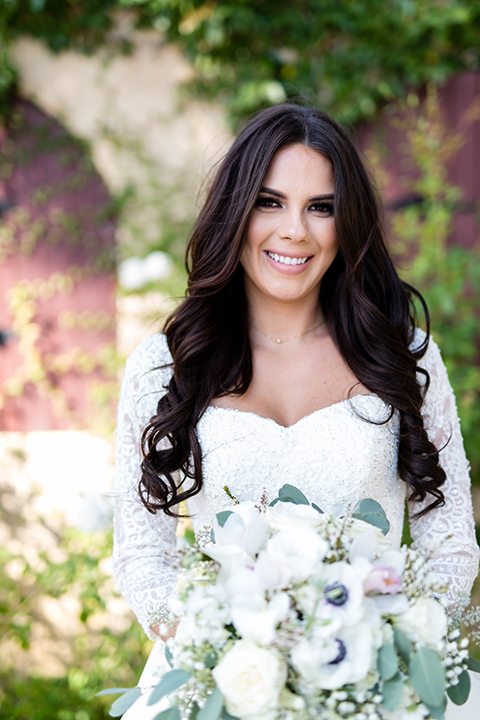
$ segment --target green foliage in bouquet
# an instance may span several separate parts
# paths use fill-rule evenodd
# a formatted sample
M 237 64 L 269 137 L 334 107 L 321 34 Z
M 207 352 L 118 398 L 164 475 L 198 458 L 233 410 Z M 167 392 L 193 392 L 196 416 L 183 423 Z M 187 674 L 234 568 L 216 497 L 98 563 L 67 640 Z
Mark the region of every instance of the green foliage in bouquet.
M 225 720 L 261 717 L 305 719 L 312 717 L 335 719 L 359 715 L 380 720 L 392 712 L 406 713 L 420 707 L 425 717 L 443 720 L 448 695 L 454 704 L 464 705 L 470 690 L 469 670 L 480 670 L 480 663 L 468 657 L 467 640 L 461 640 L 457 618 L 448 617 L 441 601 L 434 596 L 443 590 L 432 575 L 427 559 L 407 547 L 393 551 L 385 537 L 389 524 L 380 503 L 368 498 L 359 503 L 355 513 L 338 518 L 309 503 L 303 492 L 286 484 L 267 508 L 265 497 L 256 505 L 252 502 L 239 503 L 217 514 L 212 526 L 212 542 L 202 547 L 196 543 L 181 552 L 180 578 L 176 596 L 171 601 L 171 611 L 179 621 L 176 638 L 167 642 L 166 659 L 171 668 L 148 693 L 147 706 L 162 702 L 155 720 Z M 110 716 L 119 717 L 146 691 L 139 688 L 106 690 L 99 694 L 122 693 L 111 707 Z M 161 623 L 168 617 L 163 610 L 156 619 Z

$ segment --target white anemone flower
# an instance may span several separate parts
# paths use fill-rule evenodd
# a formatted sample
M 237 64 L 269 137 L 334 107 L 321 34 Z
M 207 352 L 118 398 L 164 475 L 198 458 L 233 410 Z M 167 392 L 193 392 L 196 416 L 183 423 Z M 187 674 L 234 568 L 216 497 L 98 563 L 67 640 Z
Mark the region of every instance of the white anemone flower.
M 363 618 L 365 611 L 365 599 L 362 580 L 351 565 L 345 562 L 337 562 L 330 565 L 324 565 L 322 569 L 322 579 L 324 583 L 319 603 L 317 604 L 316 613 L 317 618 L 337 620 L 346 625 L 352 625 L 358 622 Z
M 291 656 L 292 664 L 301 676 L 301 682 L 309 689 L 322 689 L 331 690 L 340 688 L 344 685 L 357 682 L 365 678 L 372 668 L 376 657 L 371 629 L 366 623 L 360 622 L 354 626 L 344 627 L 329 635 L 315 633 L 309 638 L 303 637 L 297 645 L 292 649 Z

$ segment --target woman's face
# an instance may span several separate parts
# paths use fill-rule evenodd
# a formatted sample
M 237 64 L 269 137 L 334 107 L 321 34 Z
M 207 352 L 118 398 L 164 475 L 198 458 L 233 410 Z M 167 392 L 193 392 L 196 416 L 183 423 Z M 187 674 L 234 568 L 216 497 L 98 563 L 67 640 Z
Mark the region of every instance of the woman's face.
M 322 278 L 334 259 L 338 249 L 333 212 L 334 182 L 333 169 L 330 161 L 321 154 L 298 143 L 279 150 L 274 156 L 264 179 L 263 185 L 250 218 L 245 246 L 240 260 L 245 272 L 245 286 L 248 298 L 252 299 L 260 294 L 278 301 L 293 302 L 314 294 L 318 297 Z

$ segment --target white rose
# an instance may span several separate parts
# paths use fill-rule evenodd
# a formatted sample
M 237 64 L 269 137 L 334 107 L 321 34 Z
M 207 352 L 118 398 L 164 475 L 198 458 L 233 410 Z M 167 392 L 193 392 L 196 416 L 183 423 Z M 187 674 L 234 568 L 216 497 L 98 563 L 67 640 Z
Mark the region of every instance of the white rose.
M 273 716 L 278 705 L 280 693 L 284 686 L 287 675 L 286 665 L 276 650 L 259 647 L 255 642 L 248 640 L 239 640 L 212 671 L 216 683 L 224 698 L 226 708 L 229 714 L 242 720 L 256 720 Z
M 445 610 L 439 602 L 432 598 L 426 597 L 422 597 L 409 607 L 407 611 L 397 616 L 395 623 L 407 636 L 412 642 L 420 642 L 434 650 L 441 650 L 442 643 L 445 638 L 447 630 L 447 622 Z
M 268 555 L 288 569 L 293 580 L 300 581 L 309 577 L 314 571 L 319 569 L 328 549 L 327 543 L 311 528 L 307 526 L 295 526 L 278 532 L 268 541 L 266 550 Z
M 268 527 L 275 530 L 282 530 L 293 526 L 306 525 L 313 528 L 318 527 L 321 521 L 321 514 L 310 505 L 298 504 L 280 501 L 273 506 L 267 507 L 265 515 Z

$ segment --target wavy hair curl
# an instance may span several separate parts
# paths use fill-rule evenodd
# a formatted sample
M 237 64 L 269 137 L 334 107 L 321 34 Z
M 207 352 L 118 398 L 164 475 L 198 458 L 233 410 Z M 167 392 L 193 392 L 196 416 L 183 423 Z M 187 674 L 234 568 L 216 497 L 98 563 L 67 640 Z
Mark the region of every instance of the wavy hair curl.
M 420 409 L 430 380 L 427 372 L 416 365 L 427 350 L 429 327 L 428 309 L 420 293 L 400 280 L 386 247 L 378 200 L 361 159 L 345 130 L 323 111 L 292 104 L 281 104 L 261 111 L 246 124 L 223 159 L 195 225 L 187 247 L 188 286 L 185 299 L 167 321 L 165 332 L 174 367 L 166 393 L 159 401 L 156 415 L 150 420 L 142 435 L 143 462 L 139 491 L 143 503 L 150 512 L 162 511 L 176 517 L 176 504 L 197 494 L 203 486 L 202 451 L 194 429 L 214 397 L 245 393 L 252 379 L 252 353 L 249 338 L 249 320 L 240 259 L 246 238 L 249 219 L 268 168 L 277 150 L 299 143 L 328 157 L 334 169 L 334 214 L 339 251 L 322 280 L 319 299 L 334 342 L 358 381 L 400 413 L 398 473 L 410 488 L 410 499 L 421 503 L 429 494 L 433 501 L 418 514 L 422 515 L 445 502 L 441 488 L 446 476 L 440 465 L 438 450 L 428 438 Z M 413 298 L 419 299 L 426 316 L 427 338 L 420 347 L 410 350 L 417 322 Z M 174 478 L 178 471 L 192 481 L 187 488 Z M 417 375 L 424 375 L 422 386 Z

